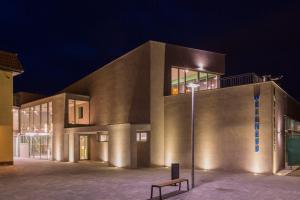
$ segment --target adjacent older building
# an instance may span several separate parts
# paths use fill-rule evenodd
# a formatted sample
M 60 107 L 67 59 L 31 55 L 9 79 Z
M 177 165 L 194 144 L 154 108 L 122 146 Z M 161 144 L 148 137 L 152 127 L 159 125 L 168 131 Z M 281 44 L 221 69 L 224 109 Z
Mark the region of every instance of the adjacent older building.
M 13 78 L 14 76 L 23 72 L 23 68 L 18 59 L 16 54 L 11 53 L 2 51 L 0 51 L 0 165 L 7 164 L 13 164 L 13 117 L 12 113 L 13 105 Z
M 69 86 L 56 95 L 22 104 L 20 110 L 20 132 L 16 138 L 16 154 L 21 157 L 45 159 L 76 162 L 82 160 L 101 160 L 118 167 L 132 167 L 168 166 L 172 163 L 178 162 L 184 167 L 190 167 L 191 161 L 191 92 L 187 85 L 193 82 L 199 83 L 195 96 L 195 119 L 196 167 L 200 169 L 214 169 L 247 171 L 258 173 L 275 173 L 289 165 L 298 165 L 297 153 L 287 156 L 289 147 L 285 144 L 290 135 L 294 142 L 298 142 L 297 138 L 293 139 L 300 129 L 300 105 L 274 82 L 251 74 L 222 78 L 225 72 L 225 54 L 216 53 L 189 48 L 153 41 L 149 41 Z M 294 157 L 294 163 L 288 161 L 290 156 Z

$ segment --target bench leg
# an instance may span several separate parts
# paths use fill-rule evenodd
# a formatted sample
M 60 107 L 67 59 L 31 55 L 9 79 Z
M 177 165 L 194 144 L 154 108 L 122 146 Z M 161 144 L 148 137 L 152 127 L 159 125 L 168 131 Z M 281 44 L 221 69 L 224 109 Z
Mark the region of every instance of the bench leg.
M 153 186 L 151 186 L 151 200 L 153 197 Z
M 181 181 L 179 184 L 179 191 L 181 191 Z
M 161 191 L 161 187 L 159 187 L 159 190 L 160 200 L 163 200 Z
M 187 180 L 187 191 L 189 191 L 189 180 Z

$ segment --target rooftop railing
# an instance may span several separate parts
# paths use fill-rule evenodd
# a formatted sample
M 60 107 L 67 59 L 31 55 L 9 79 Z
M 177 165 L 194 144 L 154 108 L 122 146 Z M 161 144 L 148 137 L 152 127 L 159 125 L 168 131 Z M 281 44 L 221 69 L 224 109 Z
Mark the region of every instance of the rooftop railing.
M 262 82 L 263 81 L 261 77 L 260 77 L 254 73 L 244 73 L 246 74 L 234 75 L 235 76 L 222 77 L 220 81 L 221 88 L 228 87 L 236 86 L 240 85 L 244 85 L 249 84 Z

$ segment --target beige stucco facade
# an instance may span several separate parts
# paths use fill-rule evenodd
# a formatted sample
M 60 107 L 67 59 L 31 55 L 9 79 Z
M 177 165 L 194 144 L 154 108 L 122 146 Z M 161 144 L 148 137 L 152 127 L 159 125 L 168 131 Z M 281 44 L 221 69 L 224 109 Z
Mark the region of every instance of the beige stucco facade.
M 160 166 L 164 165 L 164 150 L 165 146 L 164 141 L 164 97 L 164 84 L 160 84 L 164 82 L 165 58 L 165 44 L 164 44 L 154 42 L 150 44 L 151 67 L 150 74 L 151 87 L 150 85 L 150 111 L 151 133 L 151 164 L 155 166 L 155 165 Z
M 13 106 L 13 77 L 23 72 L 23 68 L 18 58 L 17 54 L 3 51 L 0 51 L 0 165 L 9 165 L 13 164 L 13 129 L 17 127 L 13 127 L 13 111 L 14 113 Z
M 195 163 L 197 168 L 206 169 L 239 170 L 260 173 L 267 173 L 272 171 L 272 118 L 271 93 L 272 83 L 258 84 L 261 89 L 260 116 L 261 122 L 260 151 L 255 153 L 254 120 L 254 104 L 253 95 L 254 85 L 250 85 L 199 92 L 195 96 Z M 165 139 L 166 143 L 165 158 L 166 165 L 177 161 L 186 167 L 190 167 L 191 163 L 191 139 L 190 135 L 191 107 L 191 95 L 184 95 L 182 96 L 173 96 L 165 97 Z
M 0 69 L 0 165 L 3 164 L 12 164 L 13 162 L 13 121 L 12 117 L 13 101 L 13 74 L 12 72 L 4 71 Z

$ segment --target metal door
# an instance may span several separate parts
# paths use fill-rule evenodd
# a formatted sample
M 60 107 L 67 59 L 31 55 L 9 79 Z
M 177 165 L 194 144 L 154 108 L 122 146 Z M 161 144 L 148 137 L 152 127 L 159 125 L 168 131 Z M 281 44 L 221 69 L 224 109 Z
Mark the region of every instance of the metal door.
M 300 165 L 300 134 L 287 134 L 286 139 L 287 157 L 287 161 L 289 166 L 291 166 Z

